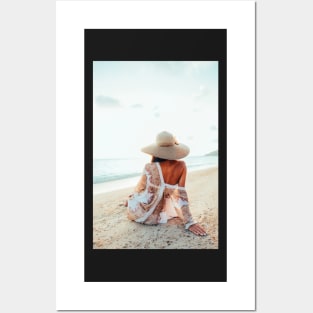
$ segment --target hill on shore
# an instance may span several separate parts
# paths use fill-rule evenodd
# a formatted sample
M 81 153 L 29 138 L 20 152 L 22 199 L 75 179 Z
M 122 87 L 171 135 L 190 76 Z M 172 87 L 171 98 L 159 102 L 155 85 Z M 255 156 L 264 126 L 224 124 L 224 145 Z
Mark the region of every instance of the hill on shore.
M 205 156 L 218 156 L 218 150 L 214 150 L 216 151 L 213 151 L 209 153 L 205 154 Z

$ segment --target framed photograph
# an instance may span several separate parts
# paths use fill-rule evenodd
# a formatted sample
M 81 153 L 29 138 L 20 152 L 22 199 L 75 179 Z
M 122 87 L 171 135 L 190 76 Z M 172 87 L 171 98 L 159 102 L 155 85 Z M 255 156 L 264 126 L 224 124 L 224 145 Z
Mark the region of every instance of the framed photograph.
M 226 48 L 227 29 L 85 29 L 85 232 L 85 281 L 226 281 L 226 141 L 226 118 L 227 114 L 226 95 Z M 155 141 L 156 134 L 170 131 L 175 134 L 178 142 L 183 142 L 189 149 L 188 155 L 169 155 L 170 160 L 158 164 L 174 168 L 167 179 L 174 177 L 179 161 L 171 159 L 182 157 L 187 168 L 185 190 L 179 187 L 163 188 L 154 189 L 146 182 L 140 192 L 134 195 L 134 190 L 141 178 L 144 165 L 150 163 L 151 155 L 145 155 L 139 150 Z M 187 260 L 190 267 L 198 266 L 198 274 L 188 270 L 184 275 L 170 267 L 158 267 L 151 269 L 156 260 L 161 263 L 178 264 L 181 259 Z M 185 218 L 181 213 L 185 210 L 207 233 L 206 237 L 196 235 L 184 227 Z M 111 262 L 121 269 L 117 273 L 105 273 L 99 270 L 104 262 Z M 145 264 L 141 271 L 131 271 L 122 264 L 126 258 L 133 264 Z M 131 193 L 130 203 L 139 200 L 137 212 L 133 212 L 125 203 Z M 165 212 L 166 204 L 174 203 L 175 191 L 179 199 L 173 205 L 173 212 Z M 155 153 L 161 153 L 167 149 L 180 148 L 180 143 L 173 146 L 159 148 Z M 179 209 L 182 197 L 187 201 L 185 208 Z M 148 212 L 150 203 L 154 204 L 154 211 Z M 205 270 L 208 265 L 216 269 L 211 272 Z M 145 180 L 152 172 L 142 174 Z M 144 197 L 151 188 L 149 200 Z M 142 216 L 148 214 L 149 218 L 143 220 Z M 159 203 L 154 202 L 159 195 Z M 160 219 L 166 215 L 166 221 Z M 136 215 L 136 219 L 129 217 Z
M 254 110 L 255 106 L 254 89 L 254 2 L 176 1 L 161 2 L 120 1 L 76 2 L 58 1 L 57 6 L 57 310 L 136 310 L 145 309 L 234 310 L 255 309 L 255 227 Z M 187 304 L 169 307 L 167 302 L 153 301 L 154 292 L 180 297 L 184 288 L 198 290 L 189 294 L 189 299 L 198 299 Z M 140 290 L 144 302 L 133 301 Z M 93 296 L 106 292 L 104 302 Z

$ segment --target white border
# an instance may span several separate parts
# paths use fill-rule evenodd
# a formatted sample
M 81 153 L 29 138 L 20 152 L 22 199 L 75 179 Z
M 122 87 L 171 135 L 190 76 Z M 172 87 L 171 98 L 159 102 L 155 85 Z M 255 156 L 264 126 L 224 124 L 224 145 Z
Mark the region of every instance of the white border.
M 56 84 L 57 89 L 56 102 L 56 164 L 57 168 L 56 189 L 57 254 L 56 258 L 57 284 L 57 310 L 255 310 L 255 43 L 255 1 L 62 1 L 57 1 Z M 227 28 L 227 165 L 227 261 L 228 281 L 224 283 L 99 283 L 84 282 L 83 266 L 84 262 L 84 142 L 84 28 Z M 103 270 L 109 270 L 104 263 Z M 172 301 L 165 301 L 169 296 Z

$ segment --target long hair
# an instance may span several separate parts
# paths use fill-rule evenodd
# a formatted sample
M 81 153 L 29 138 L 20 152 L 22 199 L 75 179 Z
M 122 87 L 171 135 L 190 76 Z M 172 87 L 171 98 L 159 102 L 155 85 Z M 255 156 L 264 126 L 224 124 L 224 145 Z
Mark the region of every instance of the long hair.
M 152 156 L 151 160 L 152 164 L 154 162 L 163 162 L 168 160 L 166 159 L 160 158 L 155 156 Z

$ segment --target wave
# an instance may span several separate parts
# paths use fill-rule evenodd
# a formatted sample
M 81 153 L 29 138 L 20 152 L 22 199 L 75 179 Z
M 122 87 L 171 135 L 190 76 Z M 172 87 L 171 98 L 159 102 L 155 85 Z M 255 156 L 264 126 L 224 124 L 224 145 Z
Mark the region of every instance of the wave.
M 143 159 L 95 159 L 93 163 L 93 183 L 96 184 L 105 182 L 118 180 L 122 179 L 135 177 L 141 175 L 144 166 Z M 192 169 L 190 170 L 197 169 L 215 166 L 218 164 L 218 156 L 200 156 L 198 157 L 194 156 L 192 157 L 188 157 L 184 159 L 186 163 L 187 168 Z

